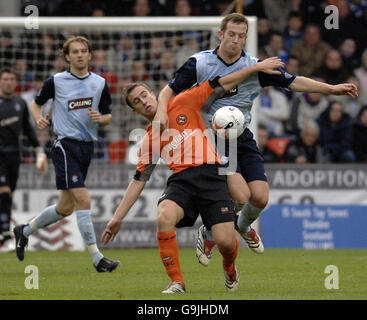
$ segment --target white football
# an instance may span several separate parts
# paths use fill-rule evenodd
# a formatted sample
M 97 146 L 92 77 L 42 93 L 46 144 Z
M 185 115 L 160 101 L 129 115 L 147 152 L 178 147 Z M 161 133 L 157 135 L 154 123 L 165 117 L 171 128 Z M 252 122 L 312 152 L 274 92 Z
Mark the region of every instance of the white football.
M 217 136 L 226 139 L 234 139 L 238 137 L 242 134 L 246 127 L 246 123 L 244 114 L 236 107 L 230 106 L 224 106 L 217 110 L 213 116 L 212 121 L 212 127 Z

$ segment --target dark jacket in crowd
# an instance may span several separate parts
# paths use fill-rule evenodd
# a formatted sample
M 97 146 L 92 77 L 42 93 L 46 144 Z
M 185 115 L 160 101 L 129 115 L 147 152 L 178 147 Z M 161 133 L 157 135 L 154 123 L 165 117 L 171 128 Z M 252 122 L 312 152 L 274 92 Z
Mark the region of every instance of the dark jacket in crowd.
M 331 157 L 332 162 L 354 162 L 354 156 L 349 161 L 343 158 L 348 157 L 347 153 L 352 153 L 353 146 L 352 141 L 352 129 L 351 120 L 350 116 L 345 113 L 343 113 L 341 120 L 337 123 L 332 123 L 330 120 L 329 115 L 331 108 L 331 104 L 320 116 L 317 120 L 320 130 L 320 142 L 326 146 L 327 150 Z
M 357 162 L 367 162 L 367 125 L 363 124 L 360 120 L 361 115 L 363 112 L 367 112 L 367 106 L 363 106 L 365 107 L 362 107 L 357 117 L 356 121 L 353 125 L 353 149 L 355 153 Z
M 307 160 L 308 163 L 326 163 L 330 162 L 330 158 L 328 153 L 325 147 L 321 143 L 317 142 L 312 146 L 306 146 L 300 137 L 295 140 L 290 142 L 287 147 L 283 156 L 285 162 L 294 163 L 299 156 L 304 156 Z

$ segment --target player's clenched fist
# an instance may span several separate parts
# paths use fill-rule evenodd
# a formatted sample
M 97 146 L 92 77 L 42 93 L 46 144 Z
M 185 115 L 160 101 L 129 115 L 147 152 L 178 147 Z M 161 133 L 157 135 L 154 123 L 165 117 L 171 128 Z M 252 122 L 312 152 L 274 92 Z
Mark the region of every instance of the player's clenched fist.
M 92 121 L 92 122 L 96 123 L 100 123 L 101 121 L 101 115 L 98 111 L 94 110 L 91 108 L 89 108 L 89 110 L 88 114 L 90 117 Z
M 49 116 L 49 115 L 44 116 L 46 117 L 42 117 L 42 116 L 38 119 L 37 124 L 37 128 L 41 130 L 45 129 L 46 128 L 50 125 Z

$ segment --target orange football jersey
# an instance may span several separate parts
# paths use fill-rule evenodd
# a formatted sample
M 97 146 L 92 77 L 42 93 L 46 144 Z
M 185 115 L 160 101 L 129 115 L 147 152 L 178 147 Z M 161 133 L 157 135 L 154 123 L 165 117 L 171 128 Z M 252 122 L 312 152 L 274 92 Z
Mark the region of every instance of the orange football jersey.
M 139 159 L 137 170 L 143 175 L 149 176 L 158 157 L 163 158 L 169 168 L 175 173 L 177 173 L 190 167 L 199 166 L 205 163 L 221 163 L 212 142 L 206 130 L 206 127 L 201 115 L 201 108 L 214 90 L 207 81 L 200 85 L 184 92 L 173 98 L 168 103 L 167 110 L 169 121 L 169 128 L 162 132 L 159 137 L 152 137 L 152 124 L 150 124 L 140 146 Z

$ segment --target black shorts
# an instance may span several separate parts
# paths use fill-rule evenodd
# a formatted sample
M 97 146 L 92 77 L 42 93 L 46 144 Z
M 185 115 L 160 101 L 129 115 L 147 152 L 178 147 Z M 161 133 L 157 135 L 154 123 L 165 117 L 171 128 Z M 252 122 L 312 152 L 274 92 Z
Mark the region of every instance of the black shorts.
M 63 138 L 55 141 L 51 151 L 51 157 L 55 168 L 56 178 L 56 185 L 58 190 L 66 190 L 74 188 L 84 188 L 88 170 L 93 153 L 94 147 L 94 142 L 84 142 L 75 140 L 68 138 Z
M 210 230 L 213 225 L 220 223 L 235 221 L 234 206 L 229 193 L 227 182 L 227 176 L 218 174 L 219 165 L 215 164 L 206 164 L 196 167 L 192 167 L 170 176 L 167 182 L 167 186 L 159 200 L 158 204 L 162 201 L 168 199 L 173 201 L 181 207 L 184 211 L 184 217 L 176 226 L 177 228 L 191 226 L 194 224 L 200 214 L 205 227 Z
M 0 186 L 2 187 L 6 186 L 10 188 L 12 192 L 16 189 L 17 180 L 18 180 L 20 161 L 21 163 L 19 151 L 13 152 L 0 152 Z
M 256 142 L 251 131 L 247 127 L 242 135 L 237 139 L 237 168 L 236 172 L 240 173 L 248 183 L 256 180 L 267 181 L 264 165 L 264 159 L 262 155 L 258 149 Z M 234 153 L 230 151 L 228 140 L 225 143 L 225 154 L 228 158 Z

